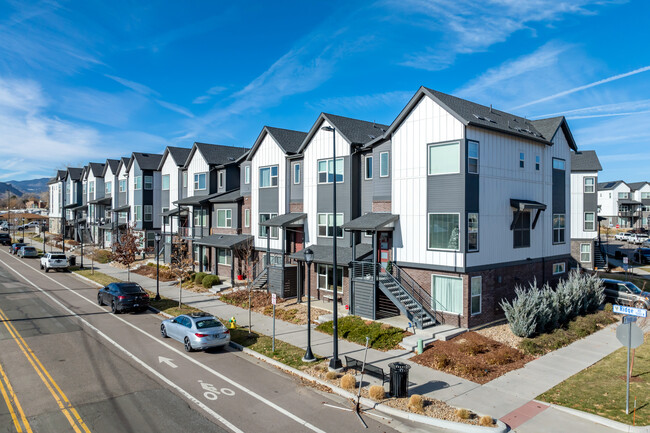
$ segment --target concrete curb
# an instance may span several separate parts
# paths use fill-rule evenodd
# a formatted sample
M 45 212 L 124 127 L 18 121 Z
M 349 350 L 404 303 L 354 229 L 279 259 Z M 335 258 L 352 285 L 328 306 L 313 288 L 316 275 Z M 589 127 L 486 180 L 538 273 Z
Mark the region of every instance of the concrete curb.
M 631 433 L 650 433 L 650 426 L 632 426 L 616 421 L 612 420 L 593 414 L 559 405 L 543 402 L 539 402 L 552 407 L 563 412 L 594 422 L 619 431 Z
M 392 416 L 420 423 L 464 433 L 504 433 L 509 431 L 509 427 L 500 420 L 496 420 L 497 427 L 487 427 L 472 425 L 439 419 L 411 413 L 407 412 L 384 405 L 367 398 L 362 397 L 359 402 L 367 407 Z M 291 373 L 309 381 L 317 383 L 328 388 L 334 393 L 347 399 L 356 400 L 356 395 L 335 386 L 282 363 L 231 341 L 230 346 L 242 352 L 264 361 L 278 368 Z

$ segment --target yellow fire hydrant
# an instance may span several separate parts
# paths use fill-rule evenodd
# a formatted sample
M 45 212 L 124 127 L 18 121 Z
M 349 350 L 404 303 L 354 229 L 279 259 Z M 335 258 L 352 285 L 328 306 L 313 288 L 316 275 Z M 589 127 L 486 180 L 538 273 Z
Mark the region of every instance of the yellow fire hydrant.
M 230 329 L 236 329 L 236 321 L 235 317 L 231 317 L 230 321 L 229 319 Z

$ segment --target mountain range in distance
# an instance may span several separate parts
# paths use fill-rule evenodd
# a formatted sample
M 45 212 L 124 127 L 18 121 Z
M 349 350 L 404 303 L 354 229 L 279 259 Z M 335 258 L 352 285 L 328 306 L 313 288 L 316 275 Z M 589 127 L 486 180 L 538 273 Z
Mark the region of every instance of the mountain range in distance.
M 49 189 L 47 184 L 50 178 L 44 177 L 46 178 L 30 179 L 32 180 L 14 181 L 0 182 L 0 197 L 7 194 L 7 191 L 15 196 L 20 197 L 25 194 L 30 195 L 39 195 Z

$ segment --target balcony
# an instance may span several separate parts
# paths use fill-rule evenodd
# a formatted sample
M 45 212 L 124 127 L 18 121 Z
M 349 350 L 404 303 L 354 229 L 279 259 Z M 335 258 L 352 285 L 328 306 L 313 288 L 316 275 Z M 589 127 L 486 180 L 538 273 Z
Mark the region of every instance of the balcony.
M 620 217 L 626 217 L 630 218 L 639 217 L 639 215 L 637 211 L 623 210 L 619 210 L 618 215 Z
M 184 238 L 189 239 L 198 239 L 210 235 L 210 229 L 206 227 L 180 227 L 178 230 L 179 235 Z

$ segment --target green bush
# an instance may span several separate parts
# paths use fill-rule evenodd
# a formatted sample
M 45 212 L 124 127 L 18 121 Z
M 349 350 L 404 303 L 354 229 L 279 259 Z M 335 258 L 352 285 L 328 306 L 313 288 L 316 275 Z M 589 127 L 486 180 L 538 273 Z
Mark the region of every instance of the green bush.
M 194 274 L 193 279 L 194 283 L 198 284 L 202 284 L 204 277 L 209 274 L 207 274 L 203 272 L 198 272 Z
M 611 303 L 606 303 L 604 307 L 604 311 L 609 312 L 613 312 L 613 304 Z
M 366 321 L 357 316 L 348 316 L 338 319 L 338 330 L 339 336 L 347 340 L 363 345 L 366 343 L 366 336 L 369 336 L 369 347 L 382 350 L 394 349 L 403 338 L 405 332 L 401 329 L 384 325 L 378 322 Z M 329 321 L 318 325 L 317 329 L 332 335 L 333 322 Z
M 204 288 L 211 288 L 212 286 L 220 284 L 220 280 L 219 276 L 215 275 L 207 275 L 202 278 L 202 284 Z
M 108 263 L 112 261 L 112 252 L 107 250 L 97 250 L 92 253 L 93 257 L 93 258 L 96 262 L 104 264 Z

